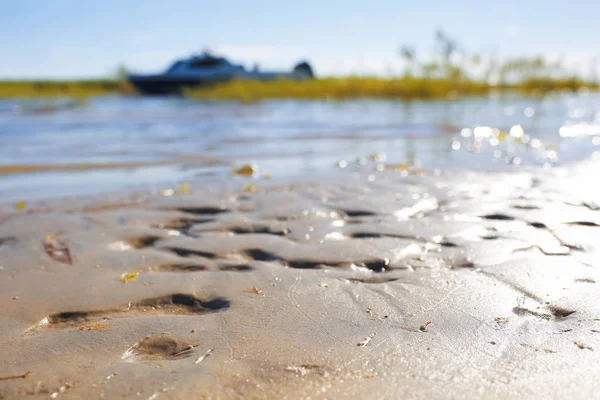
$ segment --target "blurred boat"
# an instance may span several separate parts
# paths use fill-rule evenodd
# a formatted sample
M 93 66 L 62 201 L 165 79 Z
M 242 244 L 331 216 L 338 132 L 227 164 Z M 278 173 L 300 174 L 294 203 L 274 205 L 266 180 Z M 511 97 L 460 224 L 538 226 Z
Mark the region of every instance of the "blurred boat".
M 204 51 L 201 55 L 175 61 L 164 73 L 147 75 L 133 74 L 128 75 L 128 79 L 131 83 L 140 93 L 156 95 L 171 94 L 178 94 L 185 88 L 195 87 L 229 81 L 235 79 L 269 81 L 281 79 L 294 80 L 311 80 L 314 76 L 311 66 L 306 62 L 301 62 L 296 65 L 291 72 L 263 72 L 256 67 L 249 71 L 241 65 L 234 64 L 225 58 L 212 55 Z

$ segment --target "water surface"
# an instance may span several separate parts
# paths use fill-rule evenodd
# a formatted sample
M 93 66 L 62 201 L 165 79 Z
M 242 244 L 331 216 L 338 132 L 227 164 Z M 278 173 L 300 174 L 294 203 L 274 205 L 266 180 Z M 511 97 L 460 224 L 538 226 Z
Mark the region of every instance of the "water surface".
M 242 104 L 235 102 L 201 102 L 178 98 L 105 97 L 91 99 L 83 104 L 67 101 L 44 101 L 0 100 L 0 193 L 4 201 L 35 199 L 136 189 L 158 189 L 172 187 L 182 182 L 199 183 L 206 181 L 231 180 L 231 167 L 253 162 L 274 177 L 317 177 L 321 174 L 347 173 L 358 168 L 375 170 L 383 165 L 408 164 L 427 170 L 460 168 L 478 169 L 519 168 L 526 166 L 549 167 L 571 163 L 595 156 L 600 140 L 600 95 L 581 94 L 577 95 L 559 95 L 540 99 L 504 96 L 448 101 L 407 103 L 395 101 L 364 100 L 346 101 L 270 101 L 253 104 Z

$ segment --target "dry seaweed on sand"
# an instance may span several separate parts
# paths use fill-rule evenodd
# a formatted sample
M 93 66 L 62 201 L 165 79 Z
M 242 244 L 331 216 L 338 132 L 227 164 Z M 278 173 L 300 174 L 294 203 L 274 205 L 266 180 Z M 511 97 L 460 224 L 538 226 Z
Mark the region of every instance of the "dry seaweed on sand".
M 248 193 L 255 193 L 258 191 L 258 187 L 256 184 L 252 183 L 253 184 L 248 184 L 243 186 L 242 191 Z
M 245 164 L 238 168 L 234 169 L 233 168 L 232 174 L 235 175 L 246 177 L 252 177 L 258 174 L 258 166 L 257 166 L 253 164 Z
M 189 183 L 185 182 L 183 184 L 178 187 L 175 191 L 176 192 L 179 194 L 189 194 L 190 192 L 190 187 Z
M 586 345 L 582 343 L 577 341 L 573 341 L 573 342 L 579 349 L 583 350 L 585 349 L 593 351 L 593 349 L 591 347 L 587 346 Z
M 43 245 L 46 252 L 50 257 L 56 261 L 60 262 L 65 264 L 72 265 L 72 260 L 70 250 L 68 246 L 60 241 L 55 235 L 46 235 L 43 240 Z
M 90 322 L 77 328 L 76 331 L 80 332 L 85 331 L 99 331 L 103 332 L 108 330 L 110 325 L 106 323 L 98 322 Z
M 421 332 L 425 332 L 427 331 L 427 327 L 432 323 L 432 321 L 428 321 L 426 322 L 419 327 L 419 329 Z
M 260 295 L 264 296 L 264 294 L 262 290 L 256 287 L 252 287 L 254 288 L 243 290 L 241 291 L 244 293 L 248 293 Z
M 125 272 L 127 273 L 123 273 L 120 277 L 120 281 L 124 283 L 126 283 L 134 281 L 138 278 L 139 274 L 139 272 Z

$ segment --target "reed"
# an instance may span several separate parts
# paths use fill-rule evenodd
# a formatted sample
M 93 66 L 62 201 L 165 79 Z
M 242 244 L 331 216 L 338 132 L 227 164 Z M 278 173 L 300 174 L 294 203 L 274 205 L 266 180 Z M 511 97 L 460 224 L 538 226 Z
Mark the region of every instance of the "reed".
M 249 102 L 267 99 L 341 100 L 363 98 L 380 99 L 417 100 L 454 99 L 460 97 L 485 95 L 493 91 L 519 92 L 525 94 L 546 94 L 557 91 L 577 91 L 583 88 L 598 89 L 598 84 L 574 78 L 557 80 L 553 79 L 531 79 L 515 84 L 492 85 L 482 82 L 462 79 L 458 80 L 435 78 L 421 78 L 406 76 L 402 78 L 390 79 L 368 78 L 359 77 L 318 79 L 307 81 L 232 81 L 211 86 L 184 90 L 185 95 L 191 98 L 202 100 L 234 100 Z

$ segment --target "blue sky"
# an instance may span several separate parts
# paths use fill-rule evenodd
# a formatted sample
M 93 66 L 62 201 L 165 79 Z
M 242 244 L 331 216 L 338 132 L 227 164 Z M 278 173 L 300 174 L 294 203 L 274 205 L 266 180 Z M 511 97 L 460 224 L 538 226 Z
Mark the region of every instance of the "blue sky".
M 291 1 L 260 0 L 248 1 L 138 1 L 2 0 L 0 19 L 0 78 L 81 78 L 109 76 L 120 63 L 141 73 L 163 69 L 174 59 L 208 48 L 248 65 L 258 62 L 265 69 L 288 69 L 301 57 L 310 60 L 320 75 L 371 74 L 397 73 L 402 67 L 397 51 L 402 44 L 414 45 L 422 58 L 433 51 L 433 32 L 439 27 L 459 41 L 466 50 L 494 54 L 499 57 L 523 54 L 543 54 L 549 57 L 563 56 L 572 69 L 585 71 L 592 59 L 600 54 L 600 27 L 597 22 L 600 11 L 600 1 L 472 1 L 468 0 L 404 2 L 398 0 L 370 2 L 354 0 L 336 1 L 297 0 Z

